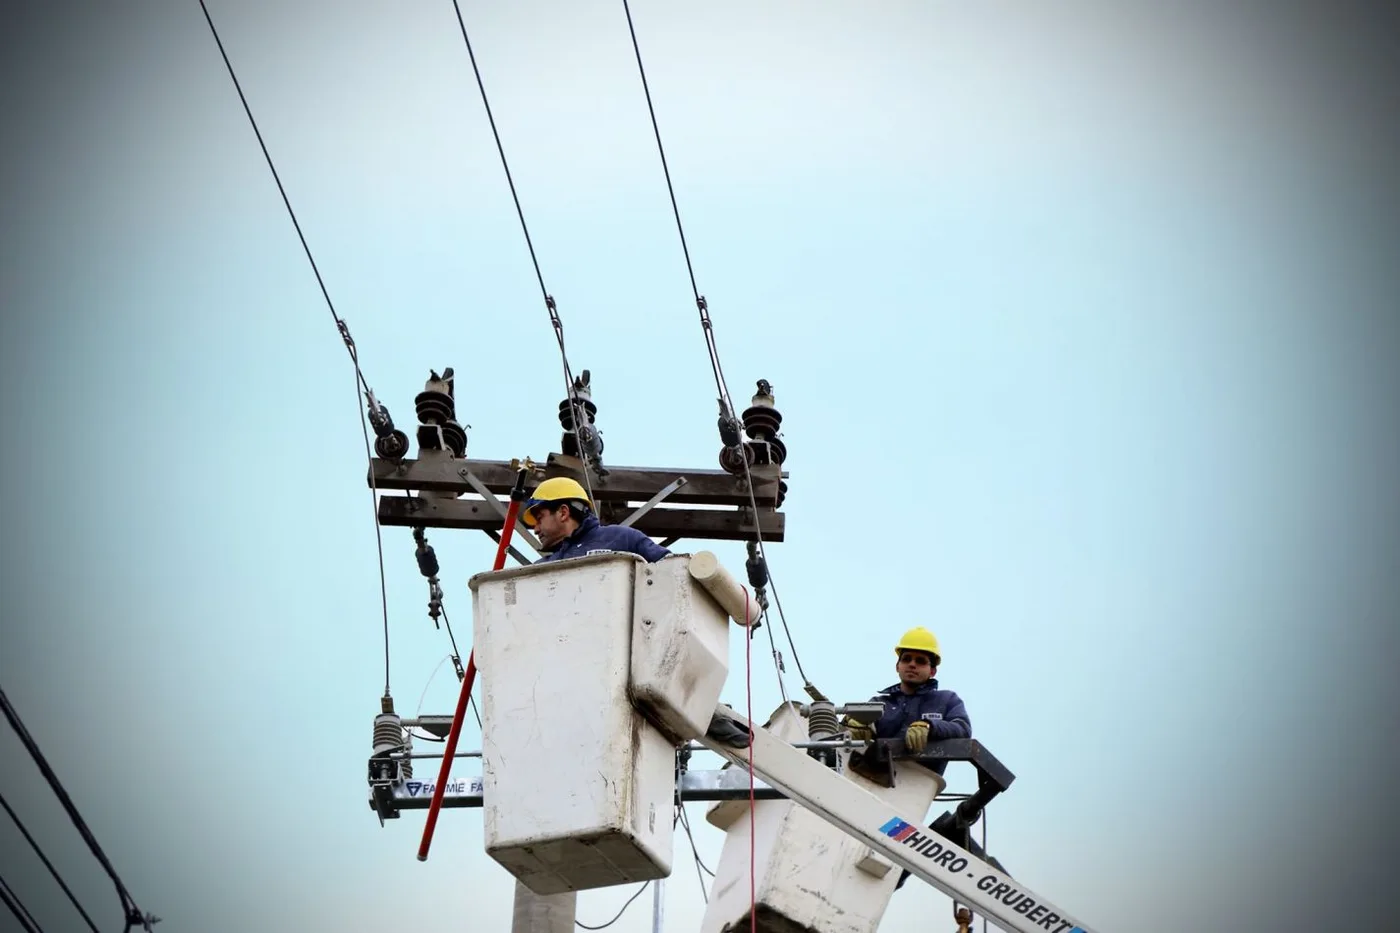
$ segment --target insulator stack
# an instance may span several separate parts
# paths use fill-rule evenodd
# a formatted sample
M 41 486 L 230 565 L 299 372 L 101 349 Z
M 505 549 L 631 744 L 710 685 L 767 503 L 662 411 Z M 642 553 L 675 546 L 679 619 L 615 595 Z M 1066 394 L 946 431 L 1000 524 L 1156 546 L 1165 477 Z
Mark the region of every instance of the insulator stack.
M 411 751 L 411 739 L 405 731 L 400 717 L 394 713 L 383 713 L 375 717 L 373 729 L 372 777 L 393 782 L 413 777 L 411 759 L 392 759 L 388 757 L 391 753 Z
M 814 741 L 818 741 L 832 737 L 841 731 L 839 722 L 835 709 L 835 704 L 829 700 L 813 702 L 810 706 L 810 710 L 808 718 L 808 728 L 809 738 Z
M 751 400 L 751 406 L 743 412 L 742 416 L 745 429 L 752 439 L 770 441 L 776 438 L 782 422 L 782 415 L 775 407 L 771 384 L 766 380 L 758 380 L 756 393 Z
M 782 465 L 786 458 L 786 446 L 778 436 L 783 416 L 775 407 L 771 384 L 766 380 L 758 380 L 758 391 L 752 398 L 752 404 L 742 415 L 744 428 L 756 450 L 754 463 Z
M 819 741 L 831 738 L 837 735 L 841 730 L 834 703 L 828 699 L 812 702 L 809 708 L 808 717 L 808 734 L 811 741 Z M 836 755 L 834 749 L 815 749 L 808 749 L 808 756 L 822 761 L 829 767 L 836 767 Z
M 466 456 L 467 438 L 465 430 L 456 419 L 453 369 L 449 366 L 440 377 L 436 371 L 431 371 L 424 390 L 415 397 L 415 407 L 421 425 L 440 429 L 442 442 L 458 459 Z M 420 446 L 435 448 L 435 444 L 431 439 L 434 431 L 425 431 L 420 428 L 419 435 Z
M 399 750 L 399 746 L 403 744 L 404 735 L 401 717 L 394 713 L 388 713 L 375 716 L 373 732 L 373 753 L 377 756 Z
M 596 426 L 597 405 L 591 399 L 590 383 L 591 377 L 589 370 L 583 370 L 573 383 L 573 397 L 564 399 L 558 405 L 558 418 L 563 431 L 560 451 L 567 456 L 580 458 L 586 455 L 593 465 L 600 464 L 603 451 L 603 442 Z
M 738 476 L 745 475 L 746 467 L 775 465 L 781 468 L 787 457 L 786 445 L 779 436 L 783 416 L 775 406 L 771 382 L 762 379 L 757 381 L 757 392 L 752 398 L 750 407 L 742 413 L 742 427 L 749 440 L 740 443 L 737 423 L 722 412 L 719 424 L 724 445 L 719 456 L 720 466 L 728 473 Z M 781 507 L 788 487 L 785 481 L 780 480 L 775 507 Z

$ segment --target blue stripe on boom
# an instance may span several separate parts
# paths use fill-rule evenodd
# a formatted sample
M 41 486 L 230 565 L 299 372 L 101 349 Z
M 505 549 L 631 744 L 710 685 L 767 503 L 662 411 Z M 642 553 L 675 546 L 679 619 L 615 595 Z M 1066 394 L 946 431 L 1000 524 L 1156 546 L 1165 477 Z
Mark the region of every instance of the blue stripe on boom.
M 895 817 L 890 820 L 881 827 L 880 831 L 885 834 L 892 837 L 908 825 L 902 819 Z

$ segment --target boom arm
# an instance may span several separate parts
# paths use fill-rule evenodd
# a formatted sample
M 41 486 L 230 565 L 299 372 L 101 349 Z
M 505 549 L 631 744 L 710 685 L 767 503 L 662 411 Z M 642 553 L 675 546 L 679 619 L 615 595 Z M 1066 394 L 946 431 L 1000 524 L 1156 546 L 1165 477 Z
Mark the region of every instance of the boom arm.
M 752 731 L 753 773 L 823 820 L 857 838 L 924 881 L 1014 933 L 1095 933 L 1092 929 L 965 850 L 923 828 L 920 819 L 896 813 L 876 796 L 721 704 L 715 711 Z M 740 768 L 748 768 L 749 752 L 701 736 L 699 742 Z

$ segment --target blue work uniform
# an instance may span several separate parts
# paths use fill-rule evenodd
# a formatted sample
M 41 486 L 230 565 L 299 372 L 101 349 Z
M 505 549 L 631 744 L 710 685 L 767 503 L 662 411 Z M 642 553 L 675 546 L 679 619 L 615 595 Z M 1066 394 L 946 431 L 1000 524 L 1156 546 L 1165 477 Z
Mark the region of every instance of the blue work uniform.
M 961 698 L 952 690 L 939 690 L 937 679 L 931 679 L 911 694 L 905 694 L 899 684 L 884 689 L 871 698 L 871 702 L 884 703 L 884 712 L 874 727 L 876 737 L 882 739 L 902 738 L 911 724 L 921 720 L 929 722 L 929 742 L 957 738 L 970 738 L 972 734 L 970 719 Z M 941 776 L 945 772 L 947 761 L 920 762 Z
M 551 553 L 541 558 L 537 563 L 587 556 L 597 554 L 622 552 L 636 554 L 650 563 L 656 562 L 669 555 L 670 551 L 662 547 L 642 532 L 627 526 L 601 524 L 595 515 L 590 514 L 584 518 L 577 529 Z
M 874 727 L 876 737 L 883 739 L 902 738 L 910 725 L 920 719 L 929 722 L 929 742 L 957 738 L 971 738 L 972 732 L 970 720 L 963 701 L 954 691 L 938 689 L 937 680 L 932 678 L 911 694 L 904 693 L 899 683 L 884 689 L 871 698 L 871 702 L 883 702 L 885 711 Z M 919 761 L 920 765 L 942 776 L 946 770 L 947 760 Z M 903 887 L 911 873 L 906 868 L 897 881 L 896 890 Z

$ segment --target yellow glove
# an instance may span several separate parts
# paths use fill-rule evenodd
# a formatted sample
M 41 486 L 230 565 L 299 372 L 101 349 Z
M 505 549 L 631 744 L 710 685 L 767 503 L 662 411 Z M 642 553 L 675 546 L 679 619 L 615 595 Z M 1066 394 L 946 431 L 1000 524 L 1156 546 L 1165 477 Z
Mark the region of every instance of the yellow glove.
M 927 744 L 929 732 L 929 725 L 927 721 L 919 720 L 910 725 L 905 736 L 905 745 L 909 751 L 917 754 L 923 751 Z
M 841 725 L 845 729 L 850 733 L 852 740 L 859 741 L 869 741 L 875 738 L 874 728 L 863 725 L 848 717 L 843 719 Z

